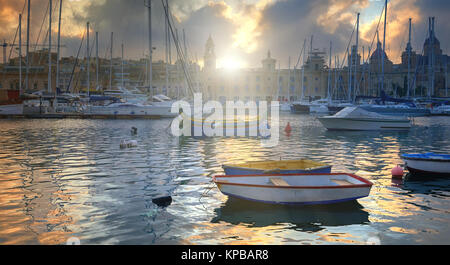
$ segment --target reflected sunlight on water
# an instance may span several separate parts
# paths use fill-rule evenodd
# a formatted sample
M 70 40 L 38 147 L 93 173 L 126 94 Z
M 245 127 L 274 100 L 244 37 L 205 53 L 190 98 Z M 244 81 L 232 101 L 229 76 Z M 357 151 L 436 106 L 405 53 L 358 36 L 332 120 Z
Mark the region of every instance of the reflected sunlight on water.
M 441 178 L 420 179 L 408 177 L 402 181 L 391 180 L 390 171 L 394 165 L 403 163 L 398 154 L 406 152 L 440 152 L 450 150 L 450 119 L 446 117 L 416 118 L 414 127 L 408 132 L 327 132 L 313 116 L 281 114 L 281 127 L 290 122 L 292 129 L 291 136 L 280 134 L 280 145 L 270 148 L 262 147 L 257 138 L 175 138 L 169 135 L 170 120 L 5 120 L 0 122 L 0 244 L 65 244 L 67 239 L 74 236 L 80 238 L 82 244 L 365 244 L 370 237 L 380 238 L 382 244 L 449 244 L 450 180 Z M 328 206 L 314 206 L 300 207 L 268 205 L 232 199 L 220 193 L 211 181 L 213 175 L 223 173 L 221 164 L 281 158 L 286 159 L 307 158 L 332 164 L 334 172 L 342 171 L 356 173 L 374 183 L 370 196 L 351 203 Z M 168 208 L 158 208 L 151 199 L 163 195 L 172 195 L 173 202 Z M 120 149 L 119 144 L 122 139 L 138 140 L 138 148 Z M 131 126 L 138 127 L 138 135 L 130 136 Z

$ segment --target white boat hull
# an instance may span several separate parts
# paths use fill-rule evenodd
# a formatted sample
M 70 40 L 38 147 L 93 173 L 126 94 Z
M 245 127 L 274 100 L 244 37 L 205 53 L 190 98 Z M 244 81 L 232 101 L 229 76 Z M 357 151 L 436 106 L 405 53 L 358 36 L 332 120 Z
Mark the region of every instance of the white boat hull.
M 281 103 L 280 106 L 280 111 L 285 112 L 290 112 L 291 110 L 291 104 L 287 103 Z
M 407 168 L 411 171 L 412 171 L 420 172 L 427 173 L 450 174 L 450 162 L 446 161 L 431 161 L 421 160 L 402 158 L 405 162 Z
M 317 189 L 313 190 L 309 189 L 288 189 L 274 188 L 244 187 L 227 185 L 223 185 L 221 192 L 226 195 L 248 200 L 276 204 L 327 204 L 336 203 L 354 200 L 368 196 L 370 192 L 370 188 L 337 189 Z
M 143 116 L 154 116 L 166 118 L 176 117 L 179 114 L 175 113 L 171 113 L 169 108 L 165 106 L 146 106 L 140 107 L 142 106 L 128 107 L 119 107 L 97 106 L 91 106 L 88 111 L 90 114 L 105 115 L 120 115 Z
M 0 115 L 22 115 L 23 113 L 23 104 L 12 104 L 8 105 L 0 105 Z
M 325 105 L 311 105 L 310 108 L 310 113 L 328 113 L 329 111 L 328 107 Z
M 214 181 L 222 193 L 226 195 L 247 200 L 275 204 L 297 204 L 301 205 L 318 204 L 327 204 L 351 201 L 368 196 L 370 192 L 372 184 L 368 181 L 355 176 L 353 177 L 336 174 L 284 174 L 279 175 L 261 175 L 239 176 L 222 176 L 214 177 Z M 287 184 L 282 186 L 268 184 L 273 178 L 280 180 Z M 334 178 L 339 178 L 345 183 L 334 183 Z M 300 186 L 294 184 L 302 182 Z
M 411 128 L 410 120 L 400 121 L 387 121 L 376 119 L 352 118 L 341 118 L 323 117 L 318 120 L 329 130 L 352 130 L 356 131 L 379 130 L 407 130 Z

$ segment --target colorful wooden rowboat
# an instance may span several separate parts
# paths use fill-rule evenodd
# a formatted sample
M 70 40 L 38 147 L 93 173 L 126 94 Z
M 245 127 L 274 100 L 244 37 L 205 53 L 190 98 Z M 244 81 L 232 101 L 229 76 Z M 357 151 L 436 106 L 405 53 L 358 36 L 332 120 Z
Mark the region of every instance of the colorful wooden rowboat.
M 417 174 L 437 174 L 450 175 L 450 155 L 446 154 L 426 153 L 424 154 L 402 154 L 401 157 L 404 161 L 408 170 L 412 173 Z
M 275 204 L 297 204 L 301 205 L 320 204 L 327 204 L 351 201 L 368 196 L 373 184 L 367 180 L 352 174 L 342 173 L 336 173 L 322 174 L 281 174 L 249 175 L 215 176 L 213 179 L 220 191 L 226 195 L 247 200 Z
M 265 161 L 251 162 L 240 164 L 231 164 L 222 166 L 224 170 L 226 175 L 239 175 L 262 174 L 290 174 L 313 173 L 331 173 L 331 165 L 314 161 L 302 159 L 303 160 L 291 160 L 269 161 Z

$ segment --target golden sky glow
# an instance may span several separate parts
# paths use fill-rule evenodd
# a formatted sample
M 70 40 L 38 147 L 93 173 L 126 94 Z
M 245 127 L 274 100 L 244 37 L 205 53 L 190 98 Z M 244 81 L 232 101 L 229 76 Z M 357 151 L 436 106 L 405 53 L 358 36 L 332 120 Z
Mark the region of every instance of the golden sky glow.
M 271 50 L 274 58 L 281 60 L 282 67 L 287 66 L 287 56 L 298 56 L 298 49 L 305 39 L 314 34 L 315 48 L 327 49 L 329 41 L 333 41 L 335 52 L 342 56 L 345 52 L 352 28 L 356 20 L 356 13 L 361 12 L 360 37 L 360 47 L 365 46 L 366 58 L 368 47 L 373 39 L 384 1 L 358 0 L 326 0 L 322 1 L 266 0 L 197 0 L 188 1 L 170 0 L 171 8 L 180 30 L 185 27 L 192 46 L 192 54 L 203 54 L 206 38 L 210 33 L 217 44 L 216 51 L 219 67 L 231 68 L 258 67 L 267 50 Z M 63 53 L 75 54 L 79 45 L 75 42 L 85 34 L 86 22 L 91 20 L 92 32 L 99 31 L 104 38 L 102 48 L 107 47 L 107 36 L 113 30 L 119 40 L 128 40 L 126 56 L 139 59 L 145 52 L 147 15 L 142 1 L 82 0 L 63 0 L 62 37 L 73 41 Z M 412 17 L 414 26 L 420 28 L 413 37 L 416 42 L 413 48 L 419 52 L 426 36 L 427 18 L 434 13 L 423 14 L 423 0 L 403 0 L 389 2 L 386 50 L 390 59 L 396 63 L 400 63 L 400 56 L 406 45 L 408 24 L 408 18 Z M 23 10 L 25 1 L 15 0 L 0 0 L 0 40 L 13 41 L 18 22 L 18 16 Z M 44 17 L 49 0 L 33 0 L 32 5 L 32 40 L 36 41 L 41 25 L 43 33 L 38 42 L 43 43 L 48 22 Z M 163 29 L 163 15 L 160 1 L 153 0 L 153 28 L 156 50 L 155 59 L 164 59 L 161 36 Z M 53 31 L 55 39 L 57 30 L 58 5 L 59 1 L 54 0 Z M 435 15 L 440 29 L 448 24 L 445 17 Z M 27 20 L 25 8 L 23 24 Z M 448 38 L 442 32 L 440 38 Z M 383 22 L 379 31 L 382 35 Z M 191 27 L 198 22 L 198 28 Z M 447 43 L 441 40 L 441 46 Z

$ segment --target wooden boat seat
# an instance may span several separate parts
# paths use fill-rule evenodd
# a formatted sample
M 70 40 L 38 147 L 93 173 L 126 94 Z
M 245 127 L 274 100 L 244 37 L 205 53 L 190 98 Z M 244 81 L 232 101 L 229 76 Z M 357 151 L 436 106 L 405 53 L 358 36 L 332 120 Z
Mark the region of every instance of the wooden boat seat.
M 339 185 L 354 185 L 354 183 L 352 183 L 346 180 L 338 179 L 331 179 L 331 181 Z
M 284 179 L 278 178 L 270 178 L 270 181 L 273 185 L 278 186 L 290 186 Z

